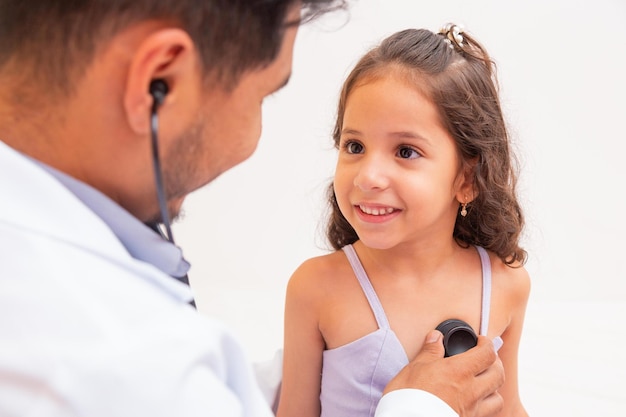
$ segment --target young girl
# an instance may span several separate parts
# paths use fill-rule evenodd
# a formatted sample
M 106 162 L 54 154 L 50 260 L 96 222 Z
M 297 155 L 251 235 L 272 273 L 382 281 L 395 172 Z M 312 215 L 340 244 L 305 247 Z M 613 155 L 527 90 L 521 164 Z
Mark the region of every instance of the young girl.
M 426 30 L 406 30 L 393 35 L 362 57 L 345 82 L 340 97 L 334 140 L 339 152 L 335 177 L 329 193 L 332 210 L 327 235 L 336 252 L 305 261 L 294 273 L 288 285 L 285 316 L 284 374 L 278 417 L 372 417 L 386 385 L 419 351 L 426 334 L 445 319 L 456 318 L 468 322 L 477 333 L 505 341 L 499 352 L 507 379 L 500 392 L 505 401 L 501 416 L 527 416 L 518 396 L 517 355 L 529 290 L 529 278 L 523 266 L 527 254 L 518 244 L 524 220 L 515 194 L 516 176 L 508 136 L 499 101 L 493 63 L 481 44 L 452 24 L 436 34 Z

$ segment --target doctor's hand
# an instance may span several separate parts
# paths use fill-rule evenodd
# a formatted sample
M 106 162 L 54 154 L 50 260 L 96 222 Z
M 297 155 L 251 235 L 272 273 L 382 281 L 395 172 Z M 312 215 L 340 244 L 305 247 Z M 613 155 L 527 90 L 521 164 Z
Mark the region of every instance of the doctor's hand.
M 398 389 L 411 388 L 429 392 L 435 395 L 444 401 L 462 417 L 486 417 L 496 415 L 503 408 L 503 399 L 497 391 L 502 385 L 504 381 L 504 372 L 502 364 L 495 352 L 492 341 L 484 336 L 478 336 L 478 342 L 477 346 L 463 353 L 444 358 L 443 335 L 436 330 L 430 332 L 427 336 L 424 345 L 419 353 L 386 387 L 384 394 Z

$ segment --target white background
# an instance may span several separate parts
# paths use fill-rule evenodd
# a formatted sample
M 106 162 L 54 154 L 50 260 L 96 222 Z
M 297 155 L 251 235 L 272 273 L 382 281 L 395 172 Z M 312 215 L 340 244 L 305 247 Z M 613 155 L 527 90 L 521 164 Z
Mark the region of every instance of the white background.
M 531 257 L 527 265 L 533 285 L 520 354 L 520 392 L 527 409 L 532 416 L 626 416 L 626 261 L 625 133 L 626 113 L 626 0 L 480 1 L 359 0 L 353 3 L 349 12 L 337 13 L 301 28 L 296 46 L 293 78 L 286 89 L 266 101 L 263 134 L 255 156 L 188 198 L 185 217 L 173 230 L 193 266 L 190 274 L 200 312 L 223 319 L 240 338 L 253 361 L 267 361 L 282 345 L 283 298 L 288 277 L 303 260 L 325 252 L 323 233 L 324 191 L 333 172 L 335 156 L 330 137 L 339 89 L 348 71 L 365 51 L 391 33 L 414 26 L 437 30 L 448 21 L 461 23 L 485 45 L 498 65 L 502 102 L 522 164 L 520 198 L 526 211 L 527 227 L 523 242 Z

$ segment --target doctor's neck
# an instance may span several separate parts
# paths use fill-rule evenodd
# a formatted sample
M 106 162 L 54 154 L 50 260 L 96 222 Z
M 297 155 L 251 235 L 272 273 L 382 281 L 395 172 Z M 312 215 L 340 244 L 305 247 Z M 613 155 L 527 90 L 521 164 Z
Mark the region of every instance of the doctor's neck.
M 95 188 L 116 202 L 140 220 L 145 221 L 151 216 L 155 192 L 153 188 L 154 181 L 147 138 L 143 141 L 131 136 L 119 102 L 119 95 L 113 93 L 122 81 L 109 79 L 108 87 L 99 79 L 94 80 L 87 76 L 75 82 L 76 89 L 70 95 L 61 95 L 54 92 L 43 92 L 37 97 L 37 82 L 27 85 L 4 66 L 0 72 L 0 140 L 17 151 L 69 175 Z

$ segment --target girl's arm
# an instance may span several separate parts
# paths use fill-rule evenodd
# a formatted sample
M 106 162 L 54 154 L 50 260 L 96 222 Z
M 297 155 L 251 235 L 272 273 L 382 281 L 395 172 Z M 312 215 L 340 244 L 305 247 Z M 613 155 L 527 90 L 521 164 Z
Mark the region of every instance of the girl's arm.
M 502 336 L 504 343 L 498 354 L 503 364 L 505 375 L 505 383 L 499 391 L 503 398 L 504 402 L 504 409 L 499 413 L 499 417 L 529 417 L 521 402 L 518 389 L 518 357 L 519 345 L 523 326 L 526 307 L 530 289 L 530 282 L 529 277 L 525 269 L 521 267 L 512 269 L 503 278 L 508 281 L 507 285 L 509 306 L 511 306 L 510 315 L 510 322 Z
M 292 275 L 287 288 L 285 311 L 283 373 L 282 385 L 277 417 L 320 417 L 320 403 L 319 399 L 321 382 L 322 356 L 325 344 L 318 326 L 319 318 L 318 314 L 321 296 L 319 286 L 315 279 L 316 273 L 310 262 L 306 262 Z

